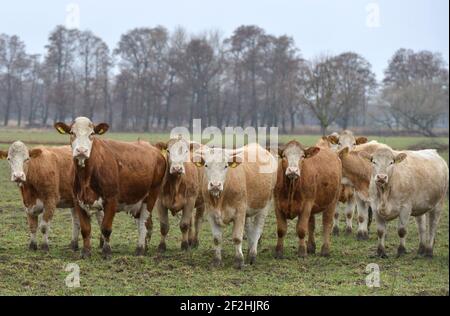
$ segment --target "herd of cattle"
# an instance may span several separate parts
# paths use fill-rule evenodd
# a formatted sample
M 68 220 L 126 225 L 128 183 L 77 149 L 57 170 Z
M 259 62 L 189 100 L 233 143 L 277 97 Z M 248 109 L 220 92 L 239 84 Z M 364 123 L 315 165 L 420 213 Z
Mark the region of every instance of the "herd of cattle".
M 315 252 L 315 214 L 322 213 L 323 231 L 322 256 L 330 256 L 330 234 L 339 234 L 337 202 L 345 203 L 346 233 L 352 233 L 352 217 L 356 206 L 358 221 L 357 237 L 361 240 L 368 238 L 368 228 L 373 214 L 377 226 L 378 246 L 377 255 L 385 257 L 386 222 L 398 218 L 398 233 L 400 240 L 397 255 L 405 254 L 406 227 L 411 216 L 415 217 L 419 233 L 419 255 L 432 257 L 437 226 L 448 191 L 449 170 L 446 163 L 435 150 L 397 151 L 386 145 L 355 136 L 349 131 L 321 138 L 314 147 L 306 147 L 294 140 L 278 148 L 277 155 L 256 144 L 250 144 L 238 149 L 215 148 L 186 140 L 180 137 L 154 145 L 143 141 L 125 142 L 96 138 L 109 130 L 106 123 L 95 125 L 87 118 L 79 117 L 70 126 L 63 123 L 54 124 L 57 131 L 70 137 L 70 146 L 28 148 L 20 141 L 14 142 L 7 152 L 0 150 L 0 158 L 9 160 L 12 181 L 18 184 L 27 216 L 30 233 L 30 249 L 37 250 L 37 229 L 43 233 L 42 249 L 48 251 L 49 226 L 56 208 L 70 208 L 73 222 L 71 248 L 76 252 L 80 230 L 83 240 L 82 259 L 91 255 L 91 216 L 95 215 L 101 230 L 100 245 L 103 257 L 111 257 L 110 240 L 115 213 L 120 210 L 130 213 L 136 220 L 138 230 L 137 255 L 144 255 L 152 232 L 152 211 L 155 207 L 159 214 L 161 239 L 157 250 L 164 253 L 169 229 L 168 210 L 174 215 L 181 211 L 180 229 L 182 234 L 181 249 L 195 248 L 199 242 L 199 232 L 204 214 L 209 221 L 214 241 L 214 263 L 218 265 L 222 262 L 222 228 L 233 221 L 232 237 L 235 248 L 235 266 L 240 269 L 244 264 L 242 245 L 245 233 L 248 244 L 248 262 L 252 265 L 256 260 L 258 242 L 263 231 L 265 219 L 274 201 L 278 239 L 275 251 L 276 258 L 283 257 L 283 244 L 287 229 L 287 220 L 297 218 L 296 231 L 299 239 L 298 255 L 302 257 Z

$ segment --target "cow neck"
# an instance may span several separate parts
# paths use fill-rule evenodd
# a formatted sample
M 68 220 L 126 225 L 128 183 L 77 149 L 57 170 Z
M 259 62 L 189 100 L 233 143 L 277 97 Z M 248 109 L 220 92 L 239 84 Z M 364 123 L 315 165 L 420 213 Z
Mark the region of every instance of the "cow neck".
M 284 175 L 284 187 L 287 188 L 288 206 L 288 211 L 290 212 L 292 207 L 293 207 L 294 202 L 294 198 L 297 187 L 298 182 L 299 184 L 300 178 L 293 179 L 289 179 L 288 177 Z
M 357 191 L 364 192 L 369 188 L 370 180 L 370 175 L 368 176 L 366 171 L 367 169 L 365 165 L 364 166 L 365 162 L 361 159 L 363 158 L 355 158 L 351 152 L 351 157 L 352 157 L 351 161 L 346 163 L 351 165 L 350 172 L 349 171 L 350 176 L 348 177 Z
M 164 193 L 172 194 L 174 198 L 175 192 L 179 192 L 180 185 L 181 185 L 184 179 L 185 175 L 176 175 L 170 174 L 169 169 L 169 167 L 167 166 L 163 182 L 162 191 Z
M 94 137 L 91 152 L 89 158 L 85 160 L 85 166 L 83 167 L 79 166 L 77 161 L 78 160 L 74 159 L 75 168 L 76 172 L 76 176 L 81 182 L 88 186 L 91 178 L 97 168 L 99 167 L 101 159 L 97 147 L 101 146 L 102 142 Z
M 380 201 L 380 208 L 383 209 L 386 207 L 389 197 L 391 193 L 391 187 L 390 183 L 389 183 L 382 187 L 377 186 L 379 185 L 374 184 L 376 189 L 376 195 L 377 199 Z

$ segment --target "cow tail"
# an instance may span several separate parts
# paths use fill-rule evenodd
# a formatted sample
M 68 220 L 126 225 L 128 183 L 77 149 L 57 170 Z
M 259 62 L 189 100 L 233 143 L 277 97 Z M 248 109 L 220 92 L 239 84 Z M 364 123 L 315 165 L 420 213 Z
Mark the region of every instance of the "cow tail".
M 372 222 L 373 218 L 373 211 L 370 205 L 368 208 L 368 231 L 370 228 L 370 226 Z

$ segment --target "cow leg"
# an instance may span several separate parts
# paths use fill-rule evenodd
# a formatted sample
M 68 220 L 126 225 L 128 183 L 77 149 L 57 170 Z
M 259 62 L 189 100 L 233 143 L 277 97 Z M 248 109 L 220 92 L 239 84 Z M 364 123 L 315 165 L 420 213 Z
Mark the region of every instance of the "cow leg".
M 101 232 L 103 236 L 104 242 L 102 250 L 102 255 L 104 259 L 110 259 L 112 254 L 110 243 L 110 236 L 112 232 L 112 225 L 117 208 L 117 202 L 115 198 L 110 199 L 106 200 L 104 208 L 104 216 L 101 227 Z
M 146 224 L 148 218 L 150 214 L 149 213 L 147 209 L 147 204 L 143 203 L 140 210 L 139 218 L 137 219 L 138 227 L 138 234 L 139 234 L 137 247 L 135 253 L 136 256 L 142 256 L 145 254 L 146 248 L 147 229 Z
M 210 224 L 212 233 L 213 234 L 214 244 L 214 249 L 215 253 L 213 263 L 214 266 L 220 266 L 222 263 L 222 256 L 221 252 L 222 252 L 221 246 L 222 240 L 222 231 L 221 226 L 216 223 L 215 218 L 215 214 L 214 216 L 213 212 L 208 212 L 208 220 Z
M 182 236 L 181 249 L 181 250 L 185 251 L 189 249 L 189 231 L 191 224 L 192 217 L 193 211 L 195 204 L 195 199 L 192 200 L 187 202 L 183 209 L 182 214 L 182 216 L 180 222 L 180 228 Z
M 404 254 L 406 253 L 406 236 L 407 232 L 406 227 L 410 218 L 411 211 L 410 208 L 402 208 L 400 211 L 398 226 L 398 233 L 400 240 L 400 242 L 397 253 L 397 257 L 399 257 Z
M 96 218 L 99 228 L 101 229 L 104 216 L 104 211 L 98 211 L 96 212 L 95 213 Z M 104 238 L 102 234 L 100 234 L 99 243 L 99 248 L 102 249 L 104 244 Z
M 156 203 L 156 207 L 158 211 L 158 214 L 160 223 L 160 227 L 161 239 L 158 248 L 158 252 L 162 253 L 166 251 L 167 247 L 166 246 L 166 238 L 169 230 L 169 226 L 168 209 L 163 206 L 160 200 L 159 199 Z
M 337 205 L 335 212 L 333 222 L 333 235 L 338 236 L 339 234 L 339 208 Z
M 30 236 L 29 249 L 34 251 L 37 250 L 37 242 L 36 237 L 38 225 L 38 217 L 35 215 L 27 212 L 27 218 L 30 232 Z
M 308 232 L 308 229 L 309 219 L 311 215 L 311 210 L 313 205 L 314 204 L 308 201 L 303 203 L 303 207 L 299 208 L 301 209 L 301 213 L 298 218 L 296 229 L 299 240 L 298 245 L 298 256 L 303 258 L 307 256 L 307 250 L 306 245 L 305 238 Z
M 378 215 L 377 211 L 375 211 L 375 217 L 377 224 L 377 230 L 378 242 L 377 255 L 382 258 L 386 258 L 388 257 L 386 253 L 385 247 L 386 227 L 386 222 L 383 218 Z
M 50 223 L 53 217 L 54 211 L 56 207 L 56 202 L 53 200 L 46 200 L 48 201 L 44 201 L 44 210 L 40 217 L 41 219 L 39 225 L 40 230 L 43 235 L 43 242 L 41 246 L 41 249 L 46 252 L 50 251 L 49 250 L 48 241 L 48 236 L 50 227 Z
M 147 233 L 146 240 L 146 246 L 150 243 L 153 230 L 153 224 L 152 215 L 153 209 L 156 203 L 160 191 L 160 187 L 159 185 L 151 189 L 147 198 L 147 204 L 146 202 L 147 208 L 147 212 L 148 210 L 149 215 L 146 222 Z
M 90 241 L 91 235 L 91 227 L 90 218 L 88 214 L 82 209 L 80 207 L 77 203 L 75 206 L 75 211 L 79 219 L 80 225 L 81 234 L 83 239 L 83 247 L 81 253 L 81 258 L 86 258 L 91 256 L 91 245 Z
M 330 255 L 330 245 L 331 241 L 330 239 L 332 231 L 332 225 L 335 208 L 335 206 L 333 206 L 324 211 L 322 215 L 323 242 L 321 250 L 321 256 L 325 257 L 329 257 Z M 315 215 L 311 215 L 312 218 Z
M 74 251 L 78 251 L 79 247 L 78 245 L 78 241 L 80 229 L 80 222 L 78 217 L 74 209 L 72 208 L 69 210 L 71 211 L 72 223 L 72 237 L 70 245 L 70 249 L 71 249 Z
M 284 243 L 284 239 L 287 232 L 287 220 L 285 216 L 280 209 L 276 208 L 275 210 L 277 222 L 277 238 L 278 236 L 275 252 L 275 258 L 279 259 L 283 258 Z
M 247 234 L 248 238 L 249 254 L 249 263 L 253 265 L 256 261 L 258 243 L 261 237 L 263 230 L 266 218 L 269 210 L 270 204 L 269 204 L 257 213 L 254 218 L 249 231 Z
M 419 242 L 418 255 L 421 256 L 425 254 L 426 247 L 427 243 L 427 232 L 426 219 L 426 215 L 424 214 L 420 216 L 416 216 L 415 219 L 417 224 L 419 235 Z
M 353 215 L 355 207 L 356 201 L 354 195 L 353 197 L 349 199 L 345 206 L 345 210 L 346 226 L 345 232 L 348 236 L 349 235 L 352 233 L 352 227 Z
M 234 246 L 235 244 L 235 262 L 234 267 L 237 269 L 242 269 L 244 265 L 244 258 L 242 250 L 242 244 L 244 232 L 245 222 L 245 208 L 241 207 L 241 208 L 236 210 L 236 216 L 234 220 L 232 235 Z M 257 244 L 257 239 L 256 242 Z
M 193 248 L 197 248 L 199 244 L 199 235 L 201 228 L 204 212 L 204 207 L 203 205 L 196 208 L 196 210 L 194 220 L 194 227 L 195 229 L 193 238 L 191 238 L 189 242 L 191 247 Z
M 358 217 L 358 224 L 357 239 L 360 240 L 367 240 L 369 239 L 368 232 L 368 212 L 369 204 L 357 197 L 355 198 L 356 202 Z
M 435 240 L 436 233 L 442 210 L 442 205 L 438 205 L 432 210 L 427 213 L 428 219 L 427 217 L 429 233 L 428 238 L 428 245 L 425 252 L 425 256 L 431 258 L 433 257 L 433 251 Z
M 315 238 L 314 234 L 315 230 L 315 216 L 313 215 L 311 215 L 309 221 L 308 233 L 307 252 L 309 254 L 315 254 L 316 248 Z

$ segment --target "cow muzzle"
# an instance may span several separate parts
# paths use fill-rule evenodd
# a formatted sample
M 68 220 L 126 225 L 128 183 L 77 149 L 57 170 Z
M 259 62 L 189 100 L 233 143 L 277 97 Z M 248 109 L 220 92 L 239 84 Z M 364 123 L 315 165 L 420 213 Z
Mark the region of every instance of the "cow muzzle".
M 379 186 L 383 186 L 387 184 L 388 182 L 388 176 L 384 174 L 377 174 L 375 178 L 376 184 Z
M 87 148 L 83 147 L 76 147 L 74 151 L 74 158 L 79 159 L 85 159 L 89 158 L 89 150 Z
M 11 181 L 20 184 L 26 182 L 26 177 L 24 172 L 14 172 L 11 177 Z
M 294 180 L 300 177 L 300 171 L 298 167 L 288 167 L 286 170 L 286 175 L 289 179 Z
M 209 182 L 208 185 L 208 190 L 212 196 L 217 197 L 219 197 L 223 190 L 223 184 L 220 182 Z
M 170 167 L 170 173 L 174 175 L 180 175 L 184 174 L 185 170 L 184 172 L 184 167 L 181 165 L 174 165 Z

